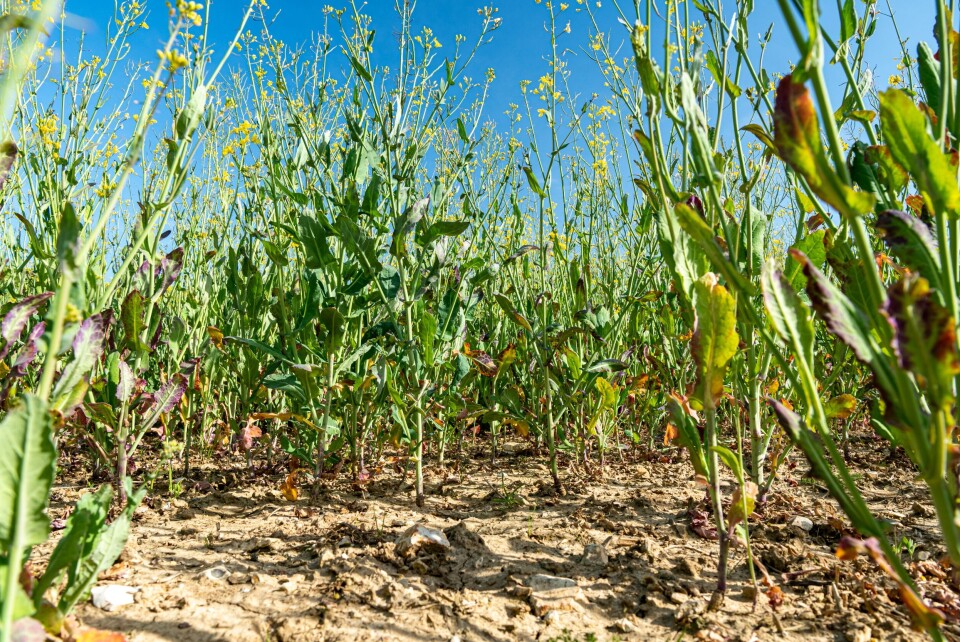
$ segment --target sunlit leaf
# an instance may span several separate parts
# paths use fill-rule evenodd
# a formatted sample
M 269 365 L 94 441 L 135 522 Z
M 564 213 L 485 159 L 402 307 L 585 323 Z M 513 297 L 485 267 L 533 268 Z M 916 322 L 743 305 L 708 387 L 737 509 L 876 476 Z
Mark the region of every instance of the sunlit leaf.
M 736 326 L 736 301 L 723 286 L 719 285 L 716 275 L 709 273 L 695 283 L 696 330 L 694 334 L 692 349 L 697 364 L 699 393 L 704 402 L 716 403 L 722 393 L 725 374 L 729 362 L 736 353 L 739 342 Z

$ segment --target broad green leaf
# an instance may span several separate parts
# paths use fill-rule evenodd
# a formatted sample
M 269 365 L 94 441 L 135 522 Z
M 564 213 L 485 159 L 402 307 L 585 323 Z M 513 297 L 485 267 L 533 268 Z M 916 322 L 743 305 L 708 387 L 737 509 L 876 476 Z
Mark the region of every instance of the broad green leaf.
M 911 173 L 912 177 L 931 212 L 947 214 L 955 220 L 960 213 L 960 190 L 957 183 L 957 173 L 947 156 L 927 130 L 927 118 L 907 94 L 899 90 L 890 90 L 880 93 L 881 131 L 894 159 Z
M 734 286 L 736 290 L 748 295 L 752 295 L 756 288 L 743 276 L 741 272 L 727 257 L 725 250 L 718 245 L 715 234 L 700 215 L 690 207 L 682 203 L 676 205 L 674 209 L 681 227 L 696 243 L 704 252 L 714 268 L 720 272 L 726 281 Z
M 87 549 L 88 553 L 76 564 L 68 568 L 68 582 L 62 593 L 58 606 L 61 612 L 69 613 L 78 602 L 86 598 L 101 573 L 112 566 L 123 550 L 127 542 L 131 520 L 134 512 L 146 495 L 146 488 L 141 488 L 132 493 L 130 478 L 123 480 L 127 492 L 128 502 L 121 513 L 110 525 L 96 533 L 95 539 Z
M 113 496 L 112 488 L 108 485 L 104 485 L 98 491 L 81 496 L 67 521 L 66 527 L 50 558 L 45 571 L 36 584 L 34 591 L 34 603 L 39 608 L 46 590 L 58 582 L 63 574 L 69 570 L 74 573 L 81 562 L 91 551 L 106 522 Z
M 790 248 L 801 251 L 814 266 L 822 269 L 827 259 L 827 252 L 825 244 L 826 230 L 821 229 L 807 234 Z M 785 264 L 784 276 L 791 287 L 797 290 L 804 288 L 806 283 L 801 264 L 788 254 Z
M 919 42 L 917 50 L 918 75 L 926 97 L 925 101 L 928 105 L 937 106 L 941 105 L 941 95 L 942 97 L 940 74 L 940 62 L 928 44 L 924 42 Z
M 773 325 L 777 332 L 805 362 L 809 366 L 813 366 L 813 354 L 815 333 L 810 310 L 787 280 L 784 275 L 776 270 L 772 262 L 767 262 L 762 275 L 762 285 L 765 308 Z
M 3 446 L 0 450 L 0 547 L 8 551 L 15 539 L 19 544 L 21 552 L 28 547 L 43 543 L 49 534 L 50 519 L 45 513 L 55 472 L 56 452 L 53 440 L 51 416 L 43 400 L 29 394 L 23 396 L 21 405 L 9 412 L 0 423 L 0 433 L 3 437 Z
M 346 335 L 346 320 L 336 308 L 330 307 L 322 309 L 317 318 L 320 325 L 323 330 L 323 338 L 328 354 L 337 351 L 343 345 Z
M 737 352 L 739 341 L 736 329 L 736 301 L 724 287 L 719 284 L 716 274 L 709 273 L 696 282 L 694 299 L 697 318 L 692 347 L 694 358 L 697 363 L 699 395 L 704 403 L 715 403 L 722 393 L 724 378 L 729 362 Z
M 438 326 L 437 318 L 429 312 L 425 311 L 420 318 L 419 327 L 419 336 L 423 351 L 424 362 L 429 366 L 433 365 L 435 357 L 435 345 Z
M 402 285 L 400 274 L 396 269 L 388 265 L 384 265 L 378 275 L 377 280 L 385 298 L 388 301 L 395 301 L 399 295 Z
M 143 340 L 143 335 L 145 328 L 144 319 L 146 299 L 138 290 L 132 290 L 126 297 L 121 305 L 120 322 L 124 332 L 124 337 L 122 346 L 136 352 L 148 349 Z

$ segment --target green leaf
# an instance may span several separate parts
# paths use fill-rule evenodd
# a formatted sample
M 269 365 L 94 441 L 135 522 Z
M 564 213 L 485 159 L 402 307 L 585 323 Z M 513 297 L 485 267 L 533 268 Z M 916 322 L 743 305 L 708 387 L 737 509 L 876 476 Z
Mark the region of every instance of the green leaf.
M 739 341 L 736 329 L 736 301 L 723 286 L 719 285 L 716 274 L 708 273 L 696 282 L 694 299 L 697 318 L 692 347 L 698 370 L 698 388 L 701 400 L 706 404 L 716 402 L 722 393 L 724 379 L 729 362 L 737 352 Z
M 34 604 L 39 608 L 46 590 L 58 582 L 63 574 L 69 570 L 74 573 L 81 562 L 91 551 L 106 522 L 113 495 L 112 488 L 107 484 L 94 493 L 86 493 L 78 500 L 74 509 L 67 521 L 66 527 L 50 558 L 45 571 L 34 588 Z
M 738 267 L 732 264 L 728 258 L 724 249 L 719 246 L 716 240 L 716 236 L 701 216 L 689 206 L 681 203 L 676 205 L 674 209 L 681 227 L 694 240 L 698 246 L 707 256 L 714 268 L 720 272 L 726 281 L 734 286 L 736 290 L 751 296 L 755 290 L 753 284 L 744 277 Z
M 383 295 L 387 301 L 396 301 L 402 286 L 401 278 L 399 272 L 393 267 L 388 265 L 384 265 L 381 270 L 377 278 L 380 286 L 383 292 Z
M 8 552 L 16 539 L 22 549 L 42 543 L 48 538 L 50 521 L 45 512 L 54 478 L 56 455 L 52 432 L 52 419 L 43 400 L 29 394 L 24 395 L 20 406 L 9 412 L 0 424 L 0 433 L 3 437 L 3 446 L 0 450 L 0 546 Z
M 90 551 L 69 570 L 67 584 L 61 595 L 58 607 L 62 613 L 69 613 L 77 603 L 86 598 L 101 573 L 111 567 L 125 547 L 133 514 L 146 495 L 146 488 L 141 488 L 132 493 L 130 478 L 123 480 L 127 490 L 128 502 L 119 516 L 108 526 L 97 534 L 91 545 L 86 549 Z
M 813 354 L 815 335 L 813 323 L 809 308 L 799 297 L 784 275 L 776 270 L 772 262 L 767 262 L 762 275 L 762 284 L 764 303 L 771 322 L 777 332 L 809 366 L 813 366 Z
M 145 305 L 146 300 L 138 290 L 132 290 L 126 297 L 121 306 L 120 322 L 124 332 L 122 346 L 136 352 L 148 349 L 142 338 L 145 327 L 144 321 Z
M 880 93 L 881 128 L 884 139 L 894 159 L 909 171 L 930 211 L 947 214 L 954 220 L 960 215 L 960 190 L 957 183 L 956 170 L 951 164 L 947 156 L 927 130 L 927 118 L 907 94 L 899 90 L 890 90 Z
M 734 83 L 728 76 L 724 74 L 719 60 L 713 50 L 708 50 L 704 56 L 705 62 L 707 67 L 717 84 L 723 87 L 726 92 L 734 99 L 738 98 L 742 92 L 741 88 Z
M 373 79 L 371 74 L 356 57 L 350 55 L 349 60 L 351 65 L 355 71 L 362 79 L 368 83 L 372 83 Z
M 925 102 L 929 105 L 938 106 L 941 104 L 940 63 L 936 58 L 934 53 L 926 42 L 921 42 L 918 46 L 917 51 L 918 73 L 926 98 Z
M 531 167 L 525 165 L 522 169 L 527 179 L 528 185 L 535 194 L 542 199 L 546 198 L 546 195 Z
M 528 332 L 532 332 L 532 327 L 528 320 L 522 315 L 517 310 L 513 303 L 507 297 L 497 292 L 494 297 L 498 304 L 509 317 Z
M 736 453 L 724 446 L 714 446 L 710 450 L 717 454 L 720 460 L 733 472 L 739 483 L 743 484 L 744 476 L 743 469 L 739 458 Z
M 423 240 L 423 244 L 427 245 L 442 236 L 455 237 L 460 235 L 468 229 L 470 225 L 470 221 L 456 220 L 454 221 L 438 221 L 432 224 L 427 231 Z
M 424 362 L 429 366 L 433 365 L 435 357 L 435 344 L 438 327 L 438 322 L 436 317 L 429 312 L 425 311 L 420 318 L 419 329 L 419 336 L 423 351 Z
M 791 249 L 798 250 L 803 253 L 812 264 L 819 268 L 823 267 L 827 259 L 827 253 L 825 243 L 826 230 L 821 229 L 808 234 L 793 245 Z M 797 290 L 804 288 L 806 283 L 806 278 L 803 273 L 801 264 L 788 254 L 784 271 L 784 276 L 792 287 Z
M 322 309 L 318 316 L 318 322 L 323 330 L 324 340 L 327 352 L 329 354 L 337 350 L 343 345 L 346 334 L 346 320 L 336 308 L 330 307 Z
M 845 42 L 854 36 L 856 31 L 857 19 L 854 7 L 853 0 L 844 0 L 841 9 L 841 24 L 840 43 Z

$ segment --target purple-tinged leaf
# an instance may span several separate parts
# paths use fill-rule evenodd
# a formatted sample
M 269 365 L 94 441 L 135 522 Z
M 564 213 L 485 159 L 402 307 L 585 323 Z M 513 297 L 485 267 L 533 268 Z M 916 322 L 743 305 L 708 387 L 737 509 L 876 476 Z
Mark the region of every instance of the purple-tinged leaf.
M 155 306 L 153 318 L 153 323 L 154 327 L 152 336 L 148 345 L 151 352 L 155 351 L 160 342 L 160 339 L 162 335 L 163 325 L 163 314 L 159 311 L 158 306 Z
M 53 292 L 46 292 L 29 296 L 12 307 L 5 316 L 0 327 L 0 334 L 5 341 L 5 345 L 0 353 L 0 360 L 6 357 L 12 344 L 20 337 L 29 320 L 38 310 L 41 305 L 53 296 Z
M 12 642 L 43 642 L 47 639 L 47 635 L 43 625 L 37 620 L 29 617 L 25 617 L 15 621 L 12 626 L 11 635 Z
M 801 420 L 798 414 L 781 402 L 771 397 L 767 397 L 767 402 L 772 408 L 779 422 L 783 428 L 788 434 L 792 440 L 798 441 L 801 428 Z
M 110 322 L 111 314 L 98 314 L 90 317 L 82 322 L 74 338 L 72 345 L 73 359 L 65 368 L 54 390 L 53 398 L 57 400 L 54 405 L 59 408 L 62 401 L 70 395 L 74 389 L 95 366 L 103 352 L 107 326 Z
M 894 210 L 886 210 L 877 215 L 876 227 L 893 255 L 909 268 L 919 273 L 934 285 L 934 289 L 938 289 L 939 279 L 941 272 L 936 241 L 928 227 L 916 217 L 902 211 Z
M 174 409 L 187 390 L 187 380 L 181 373 L 176 373 L 155 393 L 155 397 L 153 405 L 147 414 L 142 425 L 142 430 L 148 430 L 154 425 L 161 415 L 169 412 Z
M 0 408 L 5 405 L 15 380 L 25 376 L 28 368 L 38 354 L 38 343 L 39 339 L 45 332 L 46 322 L 39 322 L 32 330 L 25 344 L 19 353 L 1 387 L 0 388 Z
M 136 378 L 130 366 L 122 359 L 118 363 L 119 379 L 116 390 L 116 397 L 121 403 L 129 401 L 135 390 Z
M 163 275 L 163 281 L 158 293 L 164 292 L 176 281 L 180 274 L 184 263 L 184 250 L 181 246 L 168 253 L 161 261 L 160 270 Z
M 934 404 L 938 406 L 952 398 L 952 378 L 960 372 L 960 357 L 958 353 L 954 319 L 948 310 L 937 301 L 925 278 L 910 274 L 889 287 L 887 302 L 882 310 L 893 330 L 892 346 L 901 367 L 913 373 L 921 384 L 935 399 Z
M 44 334 L 46 326 L 46 322 L 40 322 L 32 329 L 24 346 L 21 350 L 14 362 L 9 374 L 10 377 L 17 378 L 25 376 L 29 365 L 33 362 L 39 350 L 38 343 L 40 337 Z
M 814 309 L 823 319 L 829 330 L 849 347 L 862 362 L 872 365 L 880 356 L 880 351 L 871 335 L 869 324 L 861 311 L 817 268 L 809 261 L 805 254 L 795 249 L 790 251 L 791 256 L 801 265 L 807 280 L 807 291 Z

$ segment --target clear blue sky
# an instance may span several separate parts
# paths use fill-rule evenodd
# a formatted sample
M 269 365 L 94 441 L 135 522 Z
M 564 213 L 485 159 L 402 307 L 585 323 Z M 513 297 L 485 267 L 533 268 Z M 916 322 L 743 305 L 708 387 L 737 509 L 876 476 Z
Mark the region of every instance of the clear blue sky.
M 447 49 L 452 48 L 454 34 L 475 35 L 479 26 L 478 8 L 491 4 L 498 7 L 503 24 L 477 58 L 472 75 L 477 78 L 489 67 L 494 67 L 497 75 L 487 115 L 500 116 L 508 103 L 518 101 L 520 80 L 535 80 L 548 69 L 544 57 L 548 49 L 549 37 L 545 30 L 546 8 L 530 0 L 418 0 L 414 21 L 418 24 L 430 26 Z M 326 3 L 340 9 L 346 0 L 271 0 L 270 13 L 277 16 L 270 30 L 289 45 L 306 43 L 323 24 L 322 8 Z M 570 21 L 570 34 L 561 36 L 560 44 L 566 51 L 572 74 L 571 85 L 586 96 L 600 89 L 594 63 L 588 60 L 585 50 L 588 36 L 592 30 L 589 19 L 583 12 L 576 12 L 576 0 L 568 0 L 570 7 L 562 13 L 561 26 Z M 774 24 L 774 36 L 765 66 L 772 71 L 788 71 L 789 62 L 796 59 L 796 51 L 774 0 L 755 0 L 757 9 L 751 23 L 755 36 L 764 32 L 770 24 Z M 910 40 L 908 48 L 914 54 L 918 40 L 932 40 L 934 0 L 888 0 L 896 15 L 902 35 Z M 87 30 L 87 44 L 97 47 L 104 39 L 103 27 L 112 16 L 113 3 L 108 0 L 66 0 L 66 8 L 72 19 L 67 23 Z M 868 59 L 877 69 L 877 85 L 882 88 L 895 68 L 898 54 L 897 41 L 889 19 L 883 18 L 872 41 Z M 219 51 L 229 42 L 246 4 L 246 0 L 213 0 L 210 31 Z M 135 44 L 133 55 L 151 61 L 166 33 L 166 0 L 142 0 L 148 7 L 150 28 Z M 377 35 L 376 45 L 382 52 L 390 49 L 399 25 L 394 0 L 369 0 L 362 10 L 373 17 Z M 614 0 L 590 0 L 603 28 L 618 43 L 626 30 L 618 23 Z M 835 32 L 837 3 L 830 0 L 821 0 L 825 23 Z M 619 0 L 620 5 L 631 12 L 632 0 Z M 887 13 L 887 0 L 879 0 L 878 9 Z M 857 0 L 857 11 L 863 11 L 863 2 Z M 628 47 L 623 47 L 623 56 L 629 53 Z

